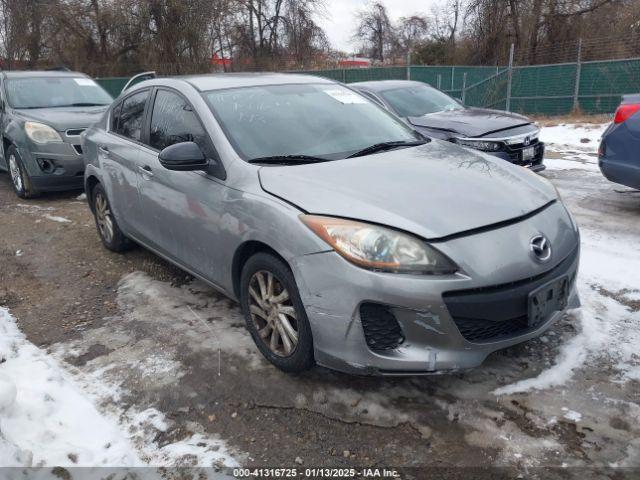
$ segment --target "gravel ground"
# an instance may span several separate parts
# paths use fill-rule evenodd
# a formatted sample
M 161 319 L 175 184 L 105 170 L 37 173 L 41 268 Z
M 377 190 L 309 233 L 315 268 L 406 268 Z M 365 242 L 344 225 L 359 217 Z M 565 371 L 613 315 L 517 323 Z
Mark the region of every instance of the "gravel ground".
M 532 472 L 538 467 L 556 467 L 560 477 L 565 467 L 617 468 L 615 475 L 632 472 L 621 467 L 640 468 L 640 359 L 632 346 L 640 329 L 637 255 L 628 257 L 627 269 L 610 282 L 590 274 L 601 260 L 603 270 L 615 275 L 608 260 L 624 261 L 640 240 L 640 193 L 620 193 L 596 171 L 592 154 L 549 150 L 549 157 L 560 161 L 543 174 L 557 186 L 584 233 L 583 257 L 606 241 L 615 247 L 608 258 L 590 257 L 589 269 L 580 285 L 584 312 L 570 312 L 541 338 L 491 355 L 481 368 L 452 375 L 393 379 L 352 377 L 317 368 L 303 375 L 288 375 L 275 370 L 261 358 L 244 329 L 238 306 L 140 247 L 124 254 L 109 253 L 100 244 L 90 211 L 77 192 L 49 195 L 33 200 L 18 200 L 11 190 L 7 174 L 0 174 L 0 305 L 7 306 L 29 340 L 61 361 L 105 413 L 122 421 L 151 408 L 165 416 L 167 428 L 155 428 L 152 420 L 140 424 L 134 441 L 144 458 L 144 442 L 161 445 L 196 434 L 221 438 L 240 464 L 250 466 L 503 466 L 507 472 Z

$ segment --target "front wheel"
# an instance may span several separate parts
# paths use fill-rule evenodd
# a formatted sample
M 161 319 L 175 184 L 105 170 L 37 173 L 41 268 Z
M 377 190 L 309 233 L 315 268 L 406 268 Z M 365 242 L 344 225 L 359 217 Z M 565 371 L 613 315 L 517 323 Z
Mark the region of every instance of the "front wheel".
M 300 372 L 311 368 L 314 364 L 312 332 L 293 275 L 286 264 L 271 254 L 259 253 L 248 259 L 243 269 L 241 279 L 241 303 L 247 327 L 261 353 L 273 364 L 280 369 L 287 372 Z
M 16 148 L 12 145 L 7 149 L 6 154 L 7 163 L 13 189 L 17 196 L 24 199 L 36 196 L 36 192 L 32 189 L 30 179 L 23 165 L 22 160 Z

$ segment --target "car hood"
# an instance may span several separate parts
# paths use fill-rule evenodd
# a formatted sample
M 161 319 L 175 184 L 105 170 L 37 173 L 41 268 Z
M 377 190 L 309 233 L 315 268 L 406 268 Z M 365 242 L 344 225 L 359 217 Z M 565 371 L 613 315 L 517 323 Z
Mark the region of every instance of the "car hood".
M 417 117 L 408 117 L 407 121 L 414 126 L 432 128 L 440 130 L 447 130 L 462 135 L 470 137 L 475 137 L 485 135 L 494 132 L 530 124 L 530 120 L 523 116 L 505 111 L 475 108 L 464 108 L 464 109 L 445 111 L 433 113 Z
M 416 234 L 428 239 L 435 239 L 513 219 L 528 214 L 557 198 L 554 186 L 527 170 L 479 152 L 474 152 L 443 141 L 433 140 L 426 145 L 355 158 L 300 166 L 262 167 L 258 173 L 264 190 L 293 204 L 308 213 L 350 218 L 390 226 Z
M 28 121 L 35 121 L 49 125 L 58 131 L 64 131 L 68 129 L 81 128 L 86 128 L 97 122 L 108 108 L 108 106 L 99 106 L 97 107 L 74 107 L 31 109 L 24 109 L 16 111 L 17 115 Z

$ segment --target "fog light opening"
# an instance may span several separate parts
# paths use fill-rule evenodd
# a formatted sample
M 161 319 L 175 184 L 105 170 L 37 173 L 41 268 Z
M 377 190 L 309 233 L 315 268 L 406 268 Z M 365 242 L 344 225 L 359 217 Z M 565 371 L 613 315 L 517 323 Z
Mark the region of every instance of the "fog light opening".
M 48 159 L 44 158 L 38 158 L 37 161 L 40 168 L 44 173 L 52 173 L 56 170 L 56 166 L 53 160 Z
M 360 306 L 360 317 L 364 332 L 366 342 L 369 348 L 374 351 L 387 351 L 392 350 L 400 346 L 405 340 L 401 327 L 394 315 L 387 306 L 373 303 L 365 303 Z

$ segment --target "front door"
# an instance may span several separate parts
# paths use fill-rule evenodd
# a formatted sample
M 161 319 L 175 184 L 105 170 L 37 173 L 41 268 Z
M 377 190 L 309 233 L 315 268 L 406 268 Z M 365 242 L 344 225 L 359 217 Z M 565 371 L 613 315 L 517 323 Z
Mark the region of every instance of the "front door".
M 161 166 L 158 157 L 160 151 L 170 145 L 186 141 L 192 141 L 198 144 L 208 158 L 213 158 L 214 152 L 207 134 L 188 102 L 176 92 L 160 88 L 156 94 L 151 113 L 148 146 L 141 149 L 138 172 L 138 189 L 142 208 L 145 213 L 144 221 L 148 229 L 153 231 L 150 246 L 173 258 L 191 270 L 214 281 L 219 280 L 219 261 L 216 246 L 219 242 L 225 187 L 221 181 L 203 172 L 182 172 L 168 170 Z

